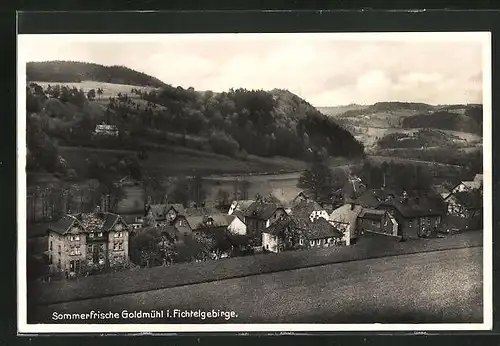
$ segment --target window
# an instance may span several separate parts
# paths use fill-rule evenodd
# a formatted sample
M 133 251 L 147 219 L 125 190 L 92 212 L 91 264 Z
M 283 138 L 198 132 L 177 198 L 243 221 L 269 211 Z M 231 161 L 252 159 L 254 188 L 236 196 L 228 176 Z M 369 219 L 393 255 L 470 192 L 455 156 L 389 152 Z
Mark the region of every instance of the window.
M 412 220 L 409 220 L 408 223 L 408 227 L 411 228 L 412 226 Z
M 303 239 L 300 239 L 299 242 L 300 245 L 304 245 L 304 243 Z
M 115 238 L 121 238 L 123 235 L 121 231 L 119 232 L 115 232 L 114 235 Z
M 58 245 L 58 252 L 60 256 L 61 253 L 61 245 Z
M 73 241 L 78 241 L 80 240 L 80 236 L 78 235 L 72 235 L 70 240 Z
M 52 251 L 53 249 L 53 243 L 54 242 L 50 241 L 49 250 Z
M 90 233 L 89 236 L 89 238 L 93 238 L 94 237 L 94 233 Z
M 102 237 L 103 235 L 102 231 L 101 233 L 100 231 L 98 234 L 98 237 Z
M 62 260 L 58 259 L 58 264 L 57 265 L 58 269 L 61 269 L 61 261 Z
M 100 251 L 104 251 L 104 244 L 99 244 L 99 249 Z
M 316 244 L 319 245 L 321 244 L 321 240 L 319 238 L 317 241 L 316 239 Z
M 119 251 L 123 250 L 123 242 L 116 242 L 118 243 L 114 243 L 113 249 L 115 250 L 113 251 Z
M 310 246 L 314 246 L 314 242 L 315 244 L 314 240 L 311 240 L 310 242 Z
M 70 250 L 70 255 L 80 255 L 81 253 L 80 246 L 72 246 Z
M 94 251 L 94 245 L 88 245 L 87 248 L 87 252 L 89 253 L 93 253 Z
M 372 221 L 372 226 L 377 226 L 377 222 L 373 220 Z

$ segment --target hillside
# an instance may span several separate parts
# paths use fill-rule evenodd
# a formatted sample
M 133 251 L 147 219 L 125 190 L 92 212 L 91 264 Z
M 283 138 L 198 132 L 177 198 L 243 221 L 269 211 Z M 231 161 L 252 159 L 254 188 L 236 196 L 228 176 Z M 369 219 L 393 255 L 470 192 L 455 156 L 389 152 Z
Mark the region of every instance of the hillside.
M 358 111 L 366 109 L 368 106 L 356 104 L 351 104 L 347 105 L 336 106 L 324 107 L 317 107 L 318 110 L 324 114 L 330 116 L 336 116 L 345 113 L 349 111 L 354 111 L 358 110 Z
M 166 162 L 158 163 L 161 169 L 142 167 L 159 175 L 172 174 L 187 175 L 223 173 L 222 157 L 230 157 L 227 169 L 233 173 L 264 172 L 297 169 L 315 153 L 325 157 L 344 157 L 348 158 L 364 156 L 363 146 L 347 131 L 299 97 L 285 90 L 276 89 L 271 91 L 238 89 L 216 94 L 209 91 L 200 93 L 191 88 L 186 89 L 166 85 L 160 88 L 136 87 L 129 85 L 82 81 L 69 83 L 45 82 L 40 84 L 31 82 L 26 86 L 27 96 L 28 160 L 27 169 L 31 172 L 47 172 L 70 177 L 88 178 L 94 174 L 89 166 L 99 163 L 65 157 L 70 151 L 58 149 L 70 147 L 91 148 L 95 153 L 93 161 L 97 161 L 101 156 L 98 150 L 128 150 L 134 156 L 124 161 L 120 157 L 109 171 L 117 176 L 129 173 L 145 162 L 144 157 L 155 152 L 171 152 L 180 148 L 192 150 Z M 104 122 L 116 126 L 119 132 L 118 137 L 95 135 L 96 125 Z M 207 170 L 200 166 L 188 164 L 187 159 L 193 155 L 207 160 L 198 160 L 200 164 L 207 161 Z M 266 157 L 281 163 L 283 158 L 289 161 L 291 166 L 270 163 L 258 159 Z
M 476 133 L 480 134 L 482 131 L 482 106 L 480 107 L 476 107 L 458 108 L 461 112 L 450 110 L 439 110 L 431 113 L 423 114 L 417 114 L 403 119 L 401 125 L 404 128 L 432 128 L 446 130 Z
M 46 62 L 28 62 L 26 66 L 26 81 L 54 82 L 69 83 L 88 80 L 109 83 L 139 86 L 162 87 L 166 84 L 156 78 L 123 66 L 107 66 L 91 63 L 67 61 L 48 61 Z

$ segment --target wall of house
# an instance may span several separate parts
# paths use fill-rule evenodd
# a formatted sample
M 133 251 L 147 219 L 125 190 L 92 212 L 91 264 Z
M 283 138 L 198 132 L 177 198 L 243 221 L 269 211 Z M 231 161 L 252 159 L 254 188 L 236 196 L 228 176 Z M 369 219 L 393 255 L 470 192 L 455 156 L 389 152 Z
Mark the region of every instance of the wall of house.
M 310 216 L 311 221 L 313 221 L 317 219 L 322 217 L 323 218 L 326 220 L 329 220 L 329 215 L 327 211 L 326 210 L 322 210 L 320 211 L 313 211 Z
M 128 251 L 129 247 L 129 233 L 127 227 L 123 223 L 119 222 L 113 228 L 108 234 L 108 262 L 110 266 L 118 265 L 129 261 L 129 255 Z M 121 244 L 121 248 L 115 248 L 115 245 Z
M 177 214 L 175 210 L 171 208 L 167 213 L 167 220 L 172 221 L 177 217 Z
M 365 231 L 377 232 L 381 232 L 382 230 L 381 223 L 382 225 L 381 220 L 375 220 L 367 218 L 363 218 L 359 217 L 357 223 L 358 221 L 358 229 L 360 230 L 361 234 Z
M 330 224 L 343 233 L 343 235 L 342 242 L 343 240 L 348 247 L 351 243 L 351 239 L 355 238 L 355 232 L 351 232 L 352 228 L 350 224 L 348 223 L 334 221 L 330 221 Z
M 265 225 L 266 229 L 268 227 L 277 220 L 284 215 L 286 215 L 286 211 L 282 209 L 277 209 L 273 215 L 267 220 L 266 219 Z
M 48 239 L 49 259 L 49 263 L 53 264 L 61 272 L 70 272 L 70 262 L 80 260 L 80 267 L 83 271 L 87 263 L 86 258 L 86 239 L 85 234 L 80 234 L 78 230 L 70 230 L 70 233 L 66 235 L 60 235 L 54 232 L 50 232 Z M 79 246 L 79 253 L 72 253 L 72 247 L 76 247 Z
M 433 229 L 439 230 L 441 227 L 441 216 L 433 216 L 427 217 L 423 217 L 407 218 L 397 221 L 400 225 L 400 230 L 403 236 L 407 238 L 419 238 L 426 235 L 431 235 L 429 234 L 435 230 Z
M 247 233 L 247 227 L 239 218 L 235 218 L 228 227 L 227 229 L 230 233 L 235 234 L 242 235 L 246 235 Z
M 276 253 L 278 252 L 278 240 L 277 236 L 267 233 L 263 232 L 265 233 L 262 233 L 262 245 L 265 250 L 268 251 Z

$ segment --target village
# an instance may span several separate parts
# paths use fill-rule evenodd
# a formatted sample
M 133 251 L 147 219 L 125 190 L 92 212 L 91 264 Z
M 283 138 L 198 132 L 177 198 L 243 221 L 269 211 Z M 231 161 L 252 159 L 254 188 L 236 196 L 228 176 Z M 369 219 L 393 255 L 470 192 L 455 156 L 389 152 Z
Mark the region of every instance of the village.
M 44 227 L 46 247 L 43 253 L 43 268 L 34 279 L 46 282 L 59 279 L 69 279 L 114 271 L 124 271 L 133 268 L 176 265 L 177 263 L 222 260 L 230 257 L 278 254 L 285 251 L 304 250 L 328 247 L 353 247 L 360 239 L 369 235 L 392 241 L 419 241 L 423 238 L 447 237 L 462 231 L 482 229 L 482 174 L 476 174 L 473 180 L 461 182 L 447 189 L 443 184 L 435 184 L 425 191 L 383 188 L 369 189 L 358 176 L 350 176 L 344 187 L 332 198 L 322 199 L 310 191 L 298 189 L 298 193 L 292 198 L 277 193 L 244 200 L 238 199 L 219 207 L 190 205 L 186 207 L 179 203 L 144 203 L 143 212 L 123 213 L 111 211 L 106 199 L 101 199 L 92 212 L 67 213 L 59 219 Z M 120 182 L 134 184 L 128 176 Z

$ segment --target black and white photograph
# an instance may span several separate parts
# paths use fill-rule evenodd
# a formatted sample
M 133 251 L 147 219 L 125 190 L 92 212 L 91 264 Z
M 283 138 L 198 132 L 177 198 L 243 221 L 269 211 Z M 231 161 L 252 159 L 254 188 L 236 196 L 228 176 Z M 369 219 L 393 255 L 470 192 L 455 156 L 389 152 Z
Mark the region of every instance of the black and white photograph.
M 30 333 L 107 332 L 184 332 L 489 330 L 492 326 L 492 205 L 492 198 L 491 127 L 491 38 L 488 32 L 384 33 L 100 34 L 18 35 L 18 331 Z

